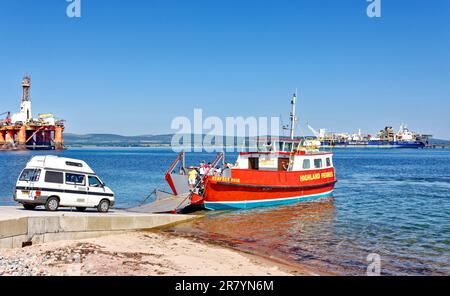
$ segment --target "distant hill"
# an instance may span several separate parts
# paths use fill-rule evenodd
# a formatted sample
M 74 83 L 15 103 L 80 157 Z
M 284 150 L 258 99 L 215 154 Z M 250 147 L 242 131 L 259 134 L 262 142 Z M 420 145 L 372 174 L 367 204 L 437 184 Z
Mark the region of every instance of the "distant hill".
M 170 144 L 173 135 L 153 135 L 131 136 L 125 136 L 113 134 L 91 134 L 81 135 L 66 133 L 64 136 L 65 145 L 70 146 L 135 146 L 147 146 L 153 145 L 157 146 L 159 145 Z
M 73 147 L 88 146 L 99 146 L 104 147 L 108 146 L 117 147 L 147 147 L 170 146 L 174 134 L 154 135 L 130 136 L 125 136 L 114 134 L 91 134 L 81 135 L 69 133 L 64 133 L 64 139 L 65 145 Z M 222 138 L 223 143 L 234 143 L 234 145 L 241 145 L 246 139 L 237 137 L 233 138 L 227 137 Z M 191 137 L 191 143 L 194 143 L 194 135 L 187 135 Z M 203 134 L 202 139 L 206 136 Z
M 431 138 L 429 140 L 429 144 L 432 145 L 450 145 L 450 140 L 437 139 Z
M 66 146 L 78 147 L 82 146 L 119 147 L 147 147 L 170 146 L 174 134 L 152 135 L 130 136 L 125 136 L 114 134 L 91 134 L 81 135 L 66 133 L 64 136 Z M 241 146 L 244 142 L 248 142 L 248 138 L 236 137 L 225 137 L 221 140 L 223 144 L 230 143 L 234 143 L 235 146 Z M 429 143 L 431 145 L 450 145 L 450 140 L 447 140 L 430 138 Z M 194 143 L 194 135 L 191 135 L 191 143 Z M 203 134 L 202 139 L 206 136 Z

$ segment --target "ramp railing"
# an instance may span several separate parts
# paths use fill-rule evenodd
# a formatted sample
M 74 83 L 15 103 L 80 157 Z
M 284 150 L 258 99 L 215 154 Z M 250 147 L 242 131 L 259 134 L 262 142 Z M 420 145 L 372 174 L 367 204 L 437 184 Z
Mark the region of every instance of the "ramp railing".
M 195 185 L 193 189 L 191 191 L 181 203 L 175 208 L 173 212 L 176 213 L 182 204 L 183 205 L 188 199 L 192 199 L 193 194 L 196 194 L 202 197 L 204 196 L 200 195 L 200 191 L 204 185 L 207 178 L 210 174 L 211 170 L 215 170 L 221 159 L 223 164 L 225 159 L 224 156 L 225 156 L 223 152 L 219 152 L 216 157 L 214 161 L 210 165 L 205 173 Z M 198 194 L 194 192 L 197 189 Z
M 181 160 L 182 164 L 182 168 L 184 169 L 185 165 L 185 153 L 183 152 L 182 151 L 174 161 L 167 171 L 165 175 L 165 178 L 169 185 L 175 195 L 178 195 L 178 193 L 175 185 L 172 178 L 171 174 L 176 166 L 178 165 Z
M 203 197 L 204 191 L 203 193 L 204 186 L 208 176 L 212 175 L 212 171 L 216 169 L 220 162 L 224 165 L 225 160 L 225 156 L 223 152 L 217 154 L 215 159 L 207 169 L 204 175 L 199 178 L 192 189 L 185 193 L 179 192 L 173 178 L 173 173 L 175 169 L 181 162 L 182 164 L 180 170 L 185 170 L 183 174 L 187 175 L 185 164 L 185 153 L 181 152 L 173 162 L 165 174 L 165 178 L 175 197 L 183 197 L 182 201 L 177 204 L 171 212 L 176 213 L 182 208 L 191 203 L 193 195 L 196 194 L 196 201 L 201 201 Z M 158 189 L 159 186 L 149 194 L 144 200 L 141 204 L 141 206 L 145 204 L 152 196 L 155 196 L 157 201 L 159 193 L 170 194 L 170 193 L 164 191 L 164 192 Z M 189 199 L 189 204 L 187 202 Z

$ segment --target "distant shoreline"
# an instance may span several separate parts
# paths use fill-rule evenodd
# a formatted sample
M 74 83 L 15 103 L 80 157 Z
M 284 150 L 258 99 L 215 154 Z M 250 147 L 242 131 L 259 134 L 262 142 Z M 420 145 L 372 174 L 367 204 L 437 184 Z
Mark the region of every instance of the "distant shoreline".
M 173 148 L 173 146 L 169 144 L 159 145 L 69 145 L 71 144 L 64 146 L 69 149 L 74 148 Z M 175 147 L 178 149 L 191 149 L 200 148 L 215 149 L 219 148 L 228 149 L 230 148 L 235 149 L 241 149 L 245 148 L 248 149 L 248 147 L 236 146 L 195 146 L 193 147 Z M 256 149 L 256 147 L 250 147 L 250 149 Z
M 68 149 L 79 148 L 172 148 L 171 144 L 165 144 L 163 145 L 68 145 L 64 146 Z M 323 146 L 319 148 L 328 149 L 367 149 L 372 150 L 376 149 L 381 150 L 387 150 L 391 149 L 398 150 L 420 150 L 422 149 L 408 148 L 381 147 L 365 146 L 336 146 L 332 147 L 328 146 Z M 214 146 L 209 146 L 200 148 L 210 148 L 214 149 L 221 148 L 226 149 L 230 148 L 235 149 L 256 149 L 256 147 L 247 147 L 237 146 L 239 147 L 231 146 L 222 146 L 218 147 Z M 449 149 L 450 145 L 430 145 L 432 146 L 423 148 L 424 150 L 433 149 Z M 194 149 L 197 147 L 176 147 L 182 149 Z
M 64 143 L 69 148 L 91 148 L 96 147 L 113 148 L 111 147 L 128 148 L 136 147 L 141 148 L 172 148 L 172 142 L 174 138 L 174 134 L 149 135 L 131 136 L 126 136 L 115 134 L 86 134 L 82 135 L 70 133 L 64 133 Z M 223 147 L 235 149 L 252 149 L 256 147 L 245 147 L 247 146 L 255 146 L 256 143 L 252 142 L 257 139 L 254 137 L 247 137 L 231 136 L 215 135 L 217 141 L 210 142 L 206 142 L 207 148 L 212 148 Z M 185 146 L 203 147 L 204 141 L 208 135 L 185 134 L 187 135 L 178 135 L 189 141 Z M 429 138 L 428 148 L 450 148 L 450 140 L 434 138 Z M 337 146 L 331 147 L 321 146 L 325 149 L 360 148 L 395 148 L 393 147 L 383 147 L 365 146 L 355 147 L 351 146 Z M 311 136 L 304 136 L 305 139 Z M 182 143 L 175 142 L 177 145 Z

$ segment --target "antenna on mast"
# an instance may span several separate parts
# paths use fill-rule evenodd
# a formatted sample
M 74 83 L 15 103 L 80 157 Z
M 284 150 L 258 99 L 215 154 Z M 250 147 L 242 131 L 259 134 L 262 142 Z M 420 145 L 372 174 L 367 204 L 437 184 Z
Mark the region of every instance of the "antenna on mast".
M 294 140 L 295 130 L 295 125 L 297 121 L 296 113 L 296 109 L 297 93 L 298 95 L 297 89 L 296 89 L 291 101 L 291 106 L 292 108 L 290 117 L 291 119 L 290 132 L 290 136 L 291 140 Z
M 296 89 L 291 101 L 291 106 L 290 121 L 290 125 L 285 125 L 287 126 L 282 125 L 284 131 L 285 130 L 289 130 L 291 140 L 294 140 L 295 132 L 295 126 L 298 120 L 296 116 L 296 110 L 297 96 L 298 94 L 297 89 Z

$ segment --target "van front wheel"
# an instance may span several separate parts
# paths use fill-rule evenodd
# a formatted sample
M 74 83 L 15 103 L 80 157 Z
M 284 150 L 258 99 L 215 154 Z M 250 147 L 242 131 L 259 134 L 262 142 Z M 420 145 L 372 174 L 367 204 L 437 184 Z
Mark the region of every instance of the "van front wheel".
M 102 200 L 97 207 L 98 212 L 100 212 L 105 213 L 109 211 L 110 204 L 109 200 Z
M 45 205 L 46 210 L 49 211 L 56 211 L 59 207 L 59 202 L 58 198 L 54 197 L 52 197 L 48 199 Z

